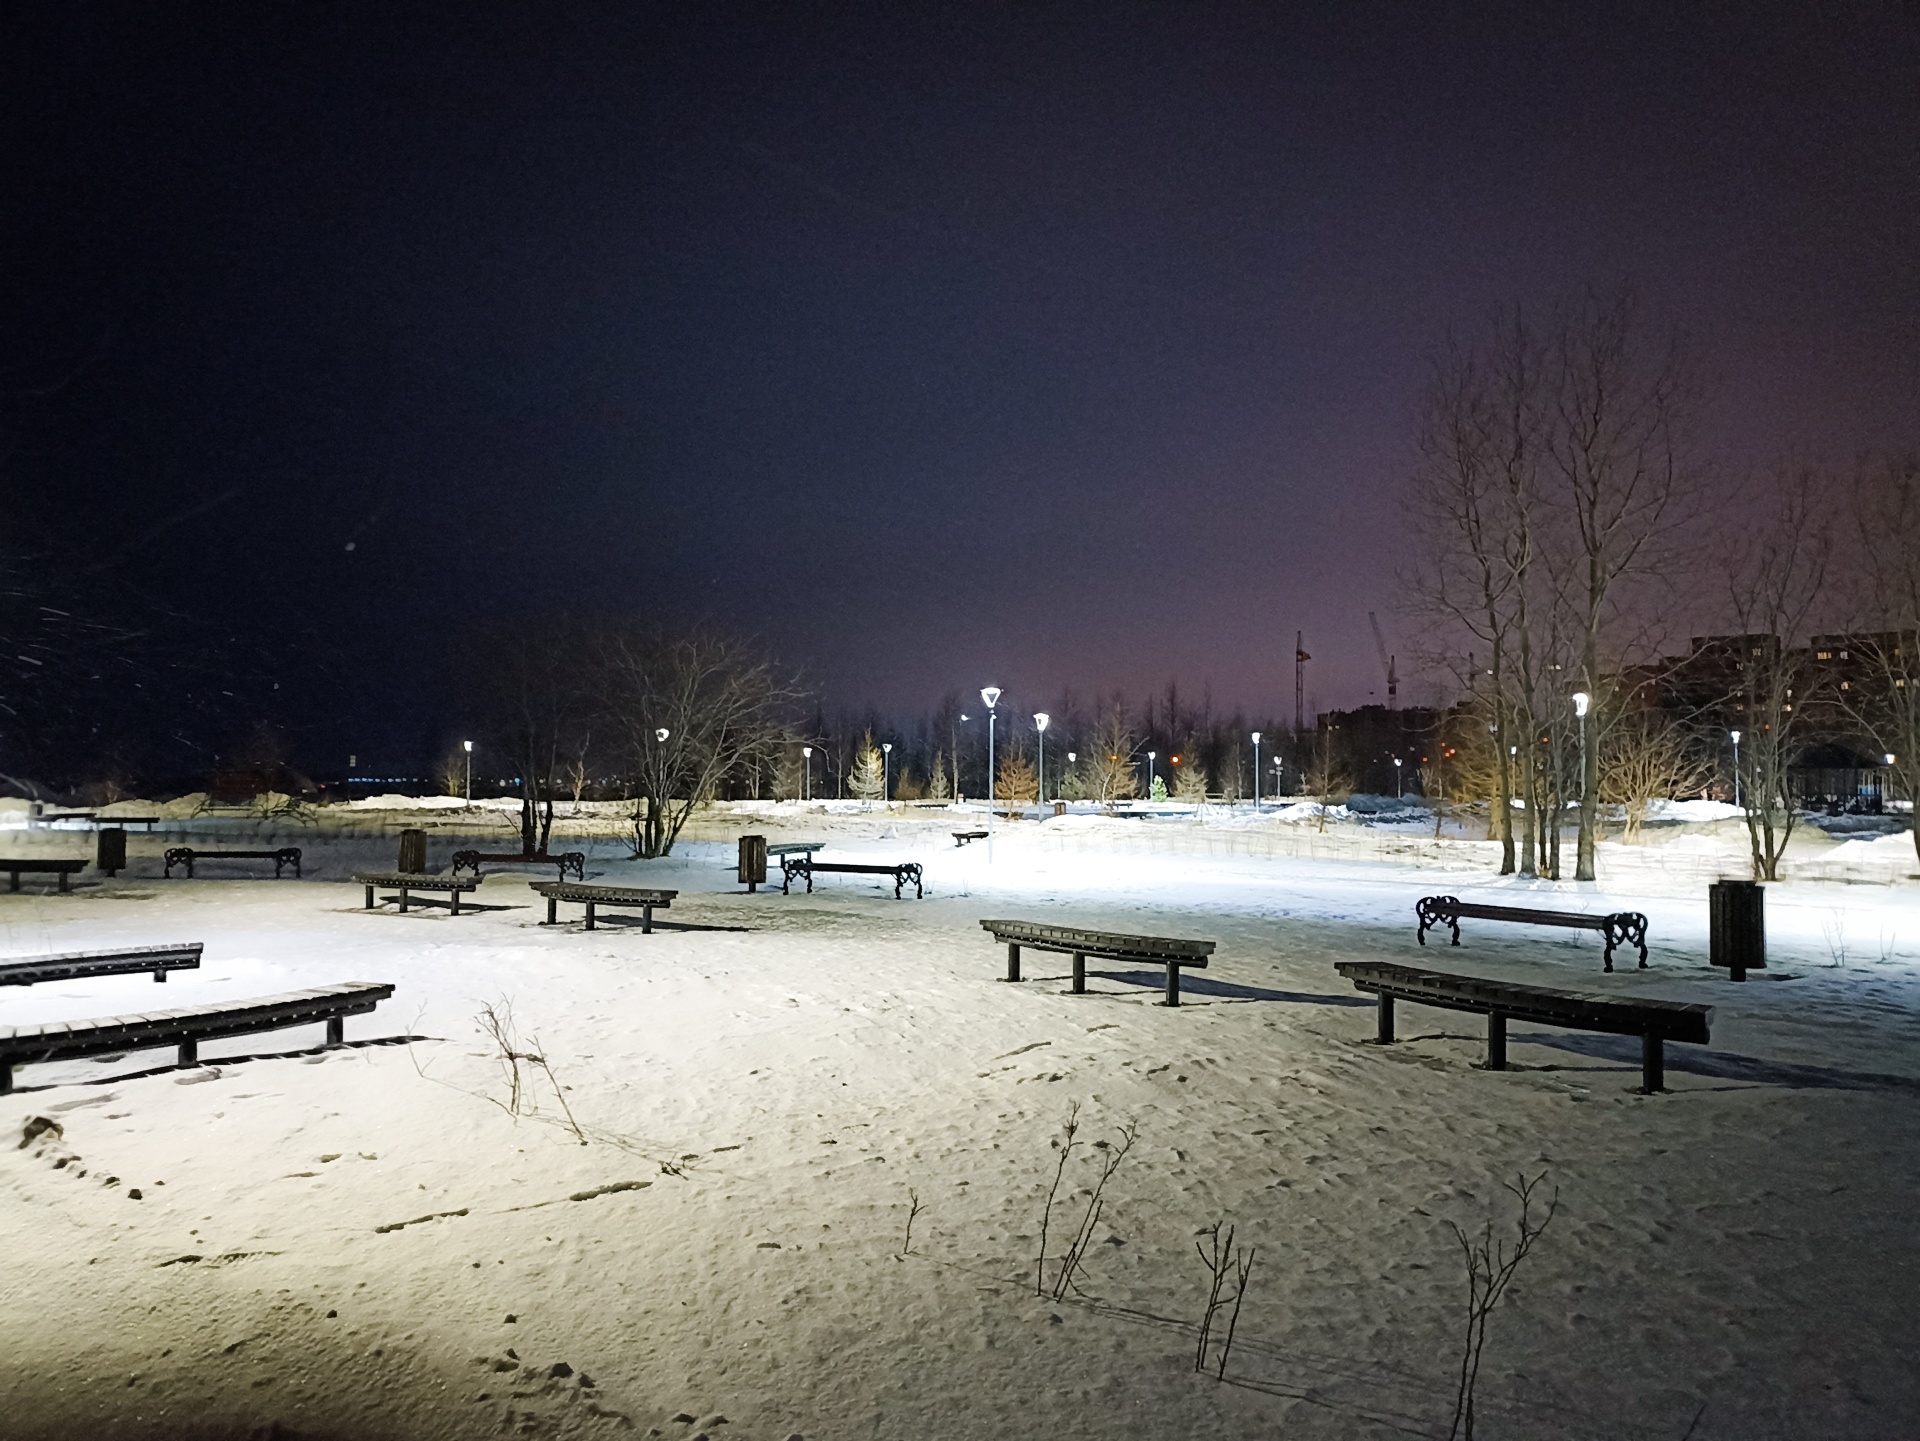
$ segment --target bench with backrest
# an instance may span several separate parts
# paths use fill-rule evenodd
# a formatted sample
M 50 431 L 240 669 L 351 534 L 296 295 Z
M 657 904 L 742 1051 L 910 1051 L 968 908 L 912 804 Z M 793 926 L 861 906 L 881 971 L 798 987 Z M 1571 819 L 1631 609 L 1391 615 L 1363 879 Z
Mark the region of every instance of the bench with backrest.
M 1488 1016 L 1487 1070 L 1506 1069 L 1506 1028 L 1509 1018 L 1568 1029 L 1641 1037 L 1644 1092 L 1654 1093 L 1664 1090 L 1664 1044 L 1667 1040 L 1707 1045 L 1714 1008 L 1708 1005 L 1564 990 L 1376 962 L 1338 962 L 1335 969 L 1359 988 L 1379 997 L 1378 1038 L 1383 1045 L 1394 1042 L 1394 1001 L 1398 1000 Z
M 271 860 L 275 866 L 275 879 L 282 878 L 285 866 L 292 865 L 298 879 L 301 875 L 302 851 L 298 846 L 261 850 L 220 849 L 212 850 L 182 846 L 167 849 L 163 856 L 163 874 L 170 878 L 176 864 L 184 867 L 188 878 L 194 878 L 196 863 L 212 860 Z
M 471 871 L 477 879 L 485 865 L 507 870 L 554 866 L 563 881 L 570 873 L 578 880 L 584 880 L 585 853 L 571 852 L 559 854 L 485 853 L 475 850 L 462 850 L 452 856 L 451 869 L 456 874 L 464 870 Z
M 957 848 L 967 845 L 970 841 L 987 839 L 990 833 L 986 830 L 964 830 L 952 832 Z
M 195 1065 L 199 1042 L 323 1022 L 326 1026 L 326 1045 L 332 1047 L 344 1044 L 343 1019 L 348 1015 L 369 1013 L 395 990 L 392 984 L 353 982 L 312 990 L 185 1009 L 15 1027 L 0 1027 L 0 1094 L 11 1090 L 13 1069 L 21 1065 L 170 1046 L 177 1047 L 180 1066 Z
M 52 954 L 0 960 L 0 985 L 27 985 L 105 975 L 151 972 L 155 982 L 165 982 L 169 971 L 199 968 L 204 944 L 191 943 L 178 945 Z
M 365 909 L 375 909 L 375 890 L 379 888 L 397 891 L 397 896 L 384 899 L 397 899 L 399 913 L 407 913 L 414 892 L 442 892 L 447 894 L 451 915 L 460 915 L 462 895 L 476 890 L 484 878 L 477 875 L 469 879 L 451 875 L 418 874 L 401 872 L 368 872 L 354 874 L 351 879 L 365 888 Z
M 605 905 L 638 907 L 642 909 L 642 932 L 651 934 L 653 910 L 669 908 L 678 891 L 670 890 L 604 885 L 588 885 L 564 881 L 531 883 L 531 888 L 547 898 L 547 924 L 557 924 L 557 904 L 561 901 L 585 904 L 585 929 L 596 929 L 596 908 Z
M 1166 967 L 1165 1006 L 1179 1006 L 1179 972 L 1186 967 L 1206 969 L 1216 943 L 1210 940 L 1158 937 L 1104 932 L 1022 920 L 998 919 L 980 921 L 981 926 L 1007 946 L 1007 982 L 1021 981 L 1020 953 L 1023 948 L 1071 955 L 1072 959 L 1072 993 L 1085 993 L 1085 960 L 1089 956 L 1102 960 L 1156 964 Z
M 1418 922 L 1417 940 L 1424 946 L 1427 930 L 1450 925 L 1453 945 L 1459 945 L 1459 919 L 1468 918 L 1597 931 L 1605 937 L 1604 971 L 1612 972 L 1615 947 L 1622 944 L 1637 946 L 1640 968 L 1647 968 L 1646 915 L 1636 912 L 1592 914 L 1543 910 L 1459 901 L 1455 896 L 1422 897 L 1415 905 Z
M 21 873 L 57 874 L 58 878 L 57 889 L 62 893 L 69 891 L 69 878 L 83 871 L 89 863 L 83 859 L 23 858 L 0 858 L 0 869 L 10 873 L 10 892 L 19 892 Z
M 783 876 L 783 894 L 790 893 L 790 881 L 798 875 L 806 878 L 808 894 L 813 891 L 813 876 L 818 873 L 861 874 L 885 875 L 893 877 L 897 899 L 901 898 L 904 884 L 910 882 L 915 885 L 917 898 L 923 898 L 922 869 L 919 864 L 910 862 L 891 863 L 823 862 L 807 856 L 781 856 Z

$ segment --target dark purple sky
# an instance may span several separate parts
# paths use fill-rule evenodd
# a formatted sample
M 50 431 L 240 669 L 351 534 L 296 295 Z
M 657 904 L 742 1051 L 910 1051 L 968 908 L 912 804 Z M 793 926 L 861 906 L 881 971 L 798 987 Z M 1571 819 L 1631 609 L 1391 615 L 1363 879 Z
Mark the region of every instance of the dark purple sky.
M 6 384 L 68 383 L 35 405 L 0 480 L 77 558 L 106 559 L 190 614 L 283 601 L 303 633 L 351 642 L 368 669 L 320 698 L 326 741 L 439 727 L 428 645 L 374 642 L 378 620 L 454 625 L 478 607 L 671 612 L 756 630 L 840 704 L 912 710 L 991 681 L 1029 704 L 1062 688 L 1182 686 L 1261 711 L 1290 712 L 1292 633 L 1305 629 L 1320 703 L 1362 702 L 1379 681 L 1365 613 L 1395 629 L 1396 500 L 1423 353 L 1449 321 L 1623 282 L 1694 333 L 1717 386 L 1706 435 L 1732 466 L 1920 443 L 1920 14 L 1912 5 L 1555 7 L 1114 5 L 565 6 L 366 7 L 46 5 L 11 7 L 0 38 L 0 252 Z

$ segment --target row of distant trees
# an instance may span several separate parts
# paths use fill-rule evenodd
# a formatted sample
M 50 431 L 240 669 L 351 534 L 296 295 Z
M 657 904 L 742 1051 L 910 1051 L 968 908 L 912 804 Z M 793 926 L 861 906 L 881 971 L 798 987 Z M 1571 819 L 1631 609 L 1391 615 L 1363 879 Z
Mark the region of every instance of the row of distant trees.
M 1111 803 L 1150 793 L 1149 768 L 1166 793 L 1183 799 L 1245 799 L 1254 793 L 1254 731 L 1262 732 L 1260 793 L 1270 795 L 1301 780 L 1294 744 L 1274 719 L 1217 710 L 1206 696 L 1189 700 L 1177 684 L 1137 702 L 1117 691 L 1084 699 L 1069 690 L 1047 700 L 1004 694 L 998 699 L 990 766 L 987 709 L 951 691 L 932 710 L 905 721 L 874 712 L 814 713 L 800 729 L 813 749 L 811 794 L 815 797 L 882 798 L 906 801 L 985 797 L 991 792 L 996 801 L 1087 800 Z M 806 784 L 797 750 L 776 779 L 776 795 L 798 797 Z M 1049 716 L 1044 733 L 1035 724 L 1038 713 Z
M 1419 427 L 1419 461 L 1405 495 L 1418 553 L 1405 574 L 1407 600 L 1433 642 L 1425 660 L 1471 703 L 1438 754 L 1457 768 L 1434 787 L 1490 800 L 1505 871 L 1559 877 L 1565 824 L 1574 824 L 1575 878 L 1592 880 L 1603 805 L 1618 802 L 1643 815 L 1648 793 L 1684 794 L 1717 759 L 1706 729 L 1741 728 L 1739 792 L 1747 815 L 1756 877 L 1773 878 L 1796 818 L 1791 772 L 1814 727 L 1842 718 L 1861 743 L 1892 756 L 1896 791 L 1910 801 L 1920 790 L 1920 462 L 1911 456 L 1862 459 L 1843 473 L 1795 463 L 1750 478 L 1721 475 L 1693 439 L 1702 390 L 1681 337 L 1643 317 L 1630 298 L 1588 298 L 1537 318 L 1519 310 L 1444 346 L 1434 358 Z M 1696 696 L 1692 715 L 1648 694 L 1687 633 L 1754 638 L 1727 666 L 1721 695 Z M 1842 634 L 1871 683 L 1844 689 L 1816 664 L 1814 636 Z M 1573 695 L 1589 697 L 1584 726 L 1575 713 Z

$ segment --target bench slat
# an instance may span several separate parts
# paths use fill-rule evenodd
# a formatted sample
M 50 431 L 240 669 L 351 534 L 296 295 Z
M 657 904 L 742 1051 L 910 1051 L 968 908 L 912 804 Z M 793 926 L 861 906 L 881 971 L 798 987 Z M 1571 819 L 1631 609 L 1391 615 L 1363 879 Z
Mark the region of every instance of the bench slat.
M 536 892 L 556 899 L 574 901 L 592 901 L 608 904 L 637 904 L 666 908 L 678 894 L 677 890 L 656 889 L 605 885 L 585 885 L 575 882 L 534 882 L 529 885 Z

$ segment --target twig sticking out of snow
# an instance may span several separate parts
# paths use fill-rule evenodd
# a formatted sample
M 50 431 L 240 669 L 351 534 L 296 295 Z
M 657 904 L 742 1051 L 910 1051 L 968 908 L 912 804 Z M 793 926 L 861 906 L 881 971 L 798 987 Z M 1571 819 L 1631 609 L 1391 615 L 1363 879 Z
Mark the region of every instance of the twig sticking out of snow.
M 1226 1336 L 1217 1353 L 1217 1377 L 1222 1380 L 1233 1342 L 1238 1318 L 1257 1250 L 1251 1247 L 1237 1252 L 1234 1241 L 1235 1228 L 1228 1225 L 1223 1239 L 1220 1228 L 1225 1222 L 1216 1222 L 1202 1233 L 1209 1239 L 1210 1247 L 1196 1241 L 1196 1250 L 1210 1275 L 1209 1292 L 1199 1329 L 1194 1368 L 1197 1372 L 1206 1370 L 1208 1350 L 1217 1313 L 1227 1303 L 1221 1298 L 1225 1279 L 1230 1273 L 1235 1277 L 1236 1287 L 1231 1303 Z
M 1058 1153 L 1056 1172 L 1049 1189 L 1040 1227 L 1040 1244 L 1036 1267 L 1036 1297 L 1045 1296 L 1044 1275 L 1051 1213 L 1067 1162 L 1076 1144 L 1078 1105 L 1076 1101 L 1071 1105 L 1068 1117 L 1064 1125 L 1062 1138 L 1056 1139 L 1051 1143 Z
M 1051 1294 L 1055 1301 L 1062 1300 L 1070 1289 L 1076 1289 L 1075 1278 L 1090 1245 L 1104 1207 L 1104 1191 L 1109 1181 L 1129 1153 L 1137 1137 L 1137 1121 L 1130 1121 L 1120 1130 L 1118 1142 L 1095 1141 L 1093 1147 L 1105 1153 L 1101 1172 L 1089 1195 L 1087 1206 L 1060 1266 Z
M 1472 1235 L 1453 1222 L 1448 1223 L 1461 1247 L 1467 1282 L 1464 1343 L 1453 1419 L 1448 1435 L 1449 1441 L 1473 1441 L 1475 1420 L 1475 1389 L 1486 1338 L 1487 1321 L 1504 1297 L 1516 1271 L 1553 1219 L 1559 1202 L 1557 1186 L 1547 1199 L 1544 1214 L 1535 1219 L 1536 1196 L 1546 1181 L 1545 1171 L 1530 1180 L 1522 1174 L 1504 1187 L 1521 1203 L 1511 1250 L 1505 1240 L 1494 1240 L 1492 1220 L 1484 1223 L 1479 1235 Z
M 905 1234 L 899 1255 L 901 1259 L 912 1254 L 912 1232 L 915 1221 L 923 1208 L 916 1190 L 909 1188 L 910 1208 L 905 1227 Z
M 511 1116 L 517 1117 L 534 1109 L 531 1087 L 523 1077 L 522 1062 L 544 1074 L 565 1117 L 567 1125 L 582 1146 L 588 1144 L 588 1138 L 574 1117 L 551 1065 L 539 1050 L 522 1050 L 516 1034 L 511 1002 L 503 998 L 497 1010 L 493 1005 L 486 1005 L 475 1019 L 497 1050 L 509 1088 L 509 1099 L 504 1103 L 496 1101 Z M 538 1048 L 538 1036 L 531 1043 Z

